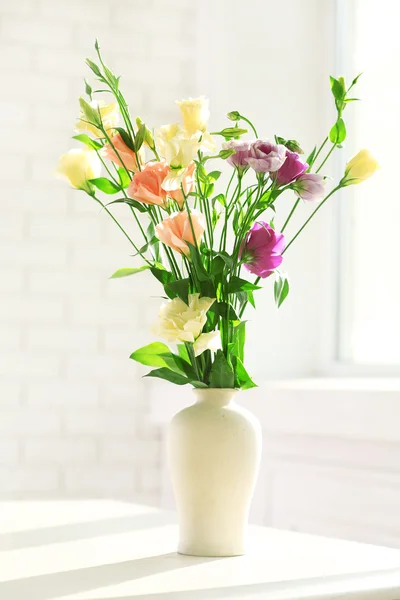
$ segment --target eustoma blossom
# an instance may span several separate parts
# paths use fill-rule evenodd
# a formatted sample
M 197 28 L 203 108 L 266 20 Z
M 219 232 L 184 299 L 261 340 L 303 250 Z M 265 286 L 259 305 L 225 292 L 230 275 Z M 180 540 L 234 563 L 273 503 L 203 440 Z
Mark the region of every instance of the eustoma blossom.
M 135 200 L 151 205 L 156 205 L 165 207 L 167 199 L 165 190 L 162 188 L 162 184 L 171 169 L 164 160 L 163 162 L 150 162 L 140 171 L 136 172 L 132 179 L 128 189 L 128 195 Z
M 246 236 L 241 249 L 241 258 L 247 270 L 261 278 L 265 278 L 272 274 L 275 269 L 281 265 L 283 259 L 282 254 L 285 247 L 285 240 L 282 233 L 277 233 L 267 222 L 261 221 L 254 224 Z
M 255 385 L 244 364 L 245 311 L 254 306 L 259 280 L 265 280 L 268 288 L 273 288 L 276 305 L 281 306 L 289 291 L 289 280 L 280 267 L 295 241 L 328 200 L 341 188 L 364 181 L 379 167 L 368 150 L 362 150 L 348 162 L 343 177 L 334 183 L 329 158 L 346 136 L 344 118 L 357 78 L 347 87 L 344 78 L 331 78 L 335 121 L 305 160 L 300 142 L 273 135 L 274 117 L 266 110 L 263 120 L 271 130 L 259 133 L 256 126 L 238 110 L 228 112 L 228 124 L 218 131 L 208 131 L 209 105 L 207 98 L 187 98 L 177 102 L 175 123 L 148 125 L 137 115 L 131 120 L 134 106 L 125 100 L 120 79 L 106 66 L 96 42 L 97 62 L 88 60 L 87 64 L 101 84 L 94 90 L 88 81 L 85 88 L 88 99 L 79 98 L 81 110 L 74 139 L 85 147 L 72 150 L 60 158 L 58 171 L 73 187 L 83 191 L 111 218 L 129 243 L 128 260 L 134 263 L 114 271 L 113 278 L 133 276 L 144 278 L 154 276 L 161 287 L 159 295 L 165 299 L 152 333 L 172 346 L 157 340 L 134 352 L 130 357 L 153 369 L 148 374 L 180 385 L 191 384 L 196 387 L 240 388 L 247 389 Z M 305 212 L 301 199 L 307 202 L 319 201 L 312 211 Z M 107 104 L 97 97 L 106 90 L 114 100 Z M 291 217 L 296 210 L 296 222 L 303 222 L 297 230 Z M 272 275 L 275 281 L 273 285 L 266 279 Z M 274 136 L 269 139 L 262 137 L 268 133 Z
M 205 217 L 198 211 L 192 209 L 189 216 L 187 211 L 178 212 L 165 219 L 156 226 L 156 234 L 159 240 L 180 254 L 189 255 L 190 253 L 189 243 L 194 246 L 199 244 L 206 228 Z

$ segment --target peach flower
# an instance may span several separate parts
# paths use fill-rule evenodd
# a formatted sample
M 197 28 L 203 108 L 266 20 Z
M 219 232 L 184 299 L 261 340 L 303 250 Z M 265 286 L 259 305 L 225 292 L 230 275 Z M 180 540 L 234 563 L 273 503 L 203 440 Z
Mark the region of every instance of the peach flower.
M 184 193 L 186 196 L 193 190 L 194 184 L 194 179 L 195 163 L 192 162 L 185 170 L 181 183 Z M 177 202 L 180 208 L 182 208 L 184 204 L 184 196 L 181 189 L 179 188 L 173 190 L 167 190 L 168 196 Z M 163 186 L 164 189 L 164 183 Z
M 137 171 L 133 177 L 128 189 L 128 196 L 146 204 L 157 205 L 164 207 L 166 204 L 166 192 L 162 187 L 162 183 L 171 169 L 164 160 L 163 162 L 151 162 L 146 164 L 141 171 Z
M 187 210 L 175 213 L 156 226 L 156 234 L 160 241 L 174 250 L 179 253 L 187 256 L 191 253 L 186 242 L 188 242 L 195 246 L 195 241 L 193 236 L 192 227 L 194 232 L 197 244 L 199 244 L 205 229 L 205 219 L 203 214 L 196 210 L 190 211 L 192 226 L 187 212 Z
M 120 133 L 116 133 L 111 139 L 113 145 L 115 149 L 108 143 L 103 147 L 103 156 L 121 167 L 125 165 L 126 169 L 135 173 L 138 169 L 137 154 L 127 146 Z M 139 151 L 139 159 L 141 165 L 144 157 L 142 151 Z

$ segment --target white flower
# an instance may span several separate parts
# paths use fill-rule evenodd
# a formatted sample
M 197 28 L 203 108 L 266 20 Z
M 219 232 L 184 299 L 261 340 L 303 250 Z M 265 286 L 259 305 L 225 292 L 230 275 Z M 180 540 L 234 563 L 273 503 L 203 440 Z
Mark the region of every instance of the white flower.
M 197 131 L 206 131 L 207 123 L 210 115 L 209 108 L 209 101 L 203 97 L 191 98 L 181 100 L 176 102 L 181 111 L 183 126 L 189 134 L 193 134 Z
M 203 353 L 204 351 L 209 350 L 215 352 L 221 348 L 221 340 L 220 331 L 216 330 L 208 333 L 203 333 L 198 337 L 194 343 L 193 347 L 194 351 L 196 357 Z
M 88 180 L 93 179 L 99 176 L 101 171 L 101 163 L 95 151 L 90 149 L 73 149 L 60 157 L 56 174 L 69 181 L 74 188 L 82 189 L 86 191 L 90 191 L 90 186 Z
M 200 335 L 207 320 L 207 312 L 214 302 L 215 298 L 201 297 L 198 293 L 189 295 L 188 305 L 179 298 L 175 298 L 162 305 L 158 317 L 158 321 L 152 329 L 154 333 L 169 342 L 188 342 L 193 343 Z
M 157 145 L 160 153 L 173 169 L 181 169 L 187 167 L 196 156 L 201 146 L 201 141 L 202 133 L 198 131 L 190 136 L 178 123 L 174 124 L 166 125 L 158 129 L 156 133 Z

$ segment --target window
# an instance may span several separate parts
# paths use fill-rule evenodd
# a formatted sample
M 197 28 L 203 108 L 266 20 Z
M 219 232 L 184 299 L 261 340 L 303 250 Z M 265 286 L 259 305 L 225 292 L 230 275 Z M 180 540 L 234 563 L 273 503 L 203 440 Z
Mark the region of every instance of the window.
M 355 149 L 366 147 L 376 155 L 383 168 L 367 183 L 346 189 L 341 200 L 338 236 L 340 257 L 340 288 L 339 309 L 340 321 L 338 347 L 340 359 L 366 365 L 400 365 L 400 195 L 396 179 L 400 171 L 400 80 L 398 74 L 400 59 L 400 38 L 398 27 L 400 20 L 400 3 L 396 0 L 338 0 L 338 40 L 341 71 L 348 77 L 363 71 L 354 95 L 361 98 L 361 102 L 347 108 L 347 120 L 353 145 L 347 148 L 346 155 L 350 156 Z

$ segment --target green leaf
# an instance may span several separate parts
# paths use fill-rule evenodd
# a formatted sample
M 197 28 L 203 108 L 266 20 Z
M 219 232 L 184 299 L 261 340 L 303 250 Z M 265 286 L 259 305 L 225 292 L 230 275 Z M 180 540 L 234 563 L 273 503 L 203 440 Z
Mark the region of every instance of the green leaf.
M 226 199 L 224 195 L 225 194 L 220 193 L 212 199 L 212 205 L 214 206 L 216 202 L 218 202 L 223 206 L 225 207 L 226 205 Z
M 225 319 L 229 319 L 229 321 L 238 321 L 239 319 L 232 305 L 228 303 L 224 302 L 215 302 L 209 310 L 212 312 Z
M 234 388 L 235 379 L 234 374 L 232 368 L 228 363 L 222 350 L 218 350 L 211 368 L 210 377 L 210 388 Z
M 184 279 L 173 281 L 166 283 L 164 287 L 165 291 L 169 298 L 173 298 L 178 297 L 184 302 L 188 305 L 189 285 L 190 281 L 187 277 L 186 279 Z
M 210 183 L 214 182 L 218 180 L 221 174 L 221 171 L 213 171 L 209 173 L 208 174 L 208 179 Z
M 92 88 L 86 79 L 84 79 L 85 85 L 85 93 L 90 97 L 88 98 L 92 99 Z
M 107 194 L 114 194 L 119 192 L 120 188 L 111 181 L 108 179 L 104 177 L 101 177 L 89 180 L 95 187 Z
M 190 256 L 194 270 L 195 270 L 197 278 L 200 282 L 202 281 L 206 281 L 210 280 L 210 276 L 206 270 L 202 262 L 200 253 L 197 248 L 197 247 L 190 243 L 186 242 L 189 248 L 190 252 Z
M 246 323 L 247 322 L 243 321 L 233 328 L 233 337 L 234 341 L 231 348 L 231 354 L 236 357 L 243 361 L 244 359 L 244 350 L 246 335 Z
M 131 354 L 130 358 L 146 366 L 159 367 L 168 369 L 182 376 L 187 377 L 191 380 L 196 378 L 195 373 L 190 363 L 189 363 L 180 356 L 172 353 L 166 345 L 160 342 L 155 342 L 137 350 Z
M 124 189 L 128 187 L 131 181 L 129 176 L 126 170 L 122 167 L 118 167 L 117 171 L 118 171 L 119 180 L 122 188 Z
M 185 344 L 177 344 L 178 354 L 182 359 L 190 364 L 190 358 L 186 347 Z
M 145 377 L 151 377 L 163 379 L 168 381 L 177 385 L 181 385 L 192 384 L 196 387 L 207 387 L 207 385 L 201 382 L 196 381 L 189 378 L 166 368 L 160 368 L 149 372 Z
M 254 307 L 252 308 L 256 308 L 255 303 L 255 301 L 253 291 L 249 290 L 248 289 L 247 294 L 248 299 L 249 303 Z
M 317 147 L 315 145 L 313 149 L 306 159 L 306 161 L 305 162 L 311 166 L 312 166 L 317 151 Z
M 135 151 L 135 147 L 133 141 L 131 137 L 127 132 L 126 130 L 121 127 L 117 127 L 114 129 L 119 132 L 124 142 L 131 150 Z
M 163 268 L 157 267 L 151 267 L 151 272 L 155 278 L 162 283 L 164 285 L 174 280 L 172 273 Z
M 232 294 L 236 293 L 240 291 L 251 291 L 256 290 L 261 288 L 261 286 L 258 286 L 248 281 L 235 276 L 233 276 L 228 283 L 227 287 L 228 293 L 232 293 Z
M 357 84 L 358 80 L 362 75 L 363 74 L 362 72 L 358 74 L 353 80 L 351 86 L 352 87 Z
M 89 147 L 95 150 L 100 150 L 102 147 L 102 145 L 88 136 L 87 134 L 80 134 L 73 136 L 72 139 L 75 139 L 83 143 Z
M 84 98 L 80 97 L 79 100 L 80 107 L 83 114 L 84 120 L 95 125 L 96 126 L 101 127 L 102 125 L 100 116 L 98 111 L 89 104 Z
M 129 198 L 124 197 L 112 201 L 108 203 L 107 202 L 107 206 L 117 203 L 124 203 L 128 205 L 133 207 L 142 213 L 147 211 L 146 207 L 137 201 Z
M 276 279 L 274 285 L 274 292 L 275 302 L 278 308 L 280 307 L 283 302 L 286 298 L 289 292 L 289 282 L 287 278 L 286 274 L 276 271 L 275 274 Z
M 144 365 L 149 366 L 165 366 L 165 361 L 161 355 L 169 354 L 170 350 L 166 344 L 159 342 L 155 342 L 140 348 L 132 353 L 130 356 L 130 358 Z
M 138 153 L 143 144 L 145 138 L 146 132 L 146 127 L 143 123 L 139 128 L 135 136 L 135 152 Z
M 150 265 L 145 264 L 147 265 L 142 265 L 141 267 L 135 268 L 123 268 L 119 269 L 113 273 L 110 277 L 110 279 L 121 278 L 136 274 L 145 270 L 150 269 Z
M 92 61 L 88 58 L 86 58 L 86 63 L 95 74 L 98 77 L 103 78 L 102 74 L 98 65 Z
M 335 144 L 339 144 L 343 142 L 345 140 L 346 136 L 346 129 L 345 124 L 342 118 L 339 118 L 332 128 L 331 129 L 329 133 L 329 138 L 331 142 Z
M 235 373 L 239 383 L 241 390 L 245 390 L 253 388 L 257 386 L 247 372 L 242 361 L 239 357 L 235 357 Z

